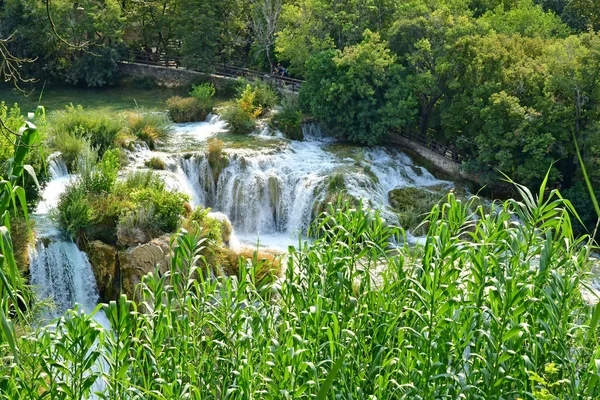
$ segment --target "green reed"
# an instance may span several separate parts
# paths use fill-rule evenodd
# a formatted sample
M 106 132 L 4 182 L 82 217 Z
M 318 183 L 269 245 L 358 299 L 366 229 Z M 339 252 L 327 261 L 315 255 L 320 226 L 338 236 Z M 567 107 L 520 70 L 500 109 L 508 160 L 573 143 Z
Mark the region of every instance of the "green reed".
M 107 332 L 90 317 L 73 310 L 61 319 L 56 330 L 44 329 L 20 340 L 20 364 L 4 363 L 2 394 L 5 398 L 87 399 L 95 389 L 91 383 L 100 378 L 105 387 L 97 396 L 107 399 L 503 399 L 594 399 L 599 397 L 600 351 L 598 332 L 600 306 L 586 302 L 583 295 L 590 280 L 590 246 L 586 238 L 575 238 L 571 226 L 572 206 L 555 191 L 540 190 L 535 196 L 526 187 L 516 186 L 523 199 L 493 205 L 485 210 L 474 201 L 461 202 L 451 194 L 428 215 L 428 232 L 423 245 L 406 246 L 402 229 L 389 226 L 375 212 L 340 204 L 322 215 L 309 232 L 314 241 L 288 250 L 284 279 L 256 282 L 255 272 L 266 269 L 259 261 L 240 261 L 241 278 L 224 277 L 212 272 L 201 255 L 205 243 L 198 233 L 182 231 L 172 238 L 171 270 L 162 275 L 152 273 L 143 279 L 136 301 L 123 297 L 102 307 L 113 328 Z

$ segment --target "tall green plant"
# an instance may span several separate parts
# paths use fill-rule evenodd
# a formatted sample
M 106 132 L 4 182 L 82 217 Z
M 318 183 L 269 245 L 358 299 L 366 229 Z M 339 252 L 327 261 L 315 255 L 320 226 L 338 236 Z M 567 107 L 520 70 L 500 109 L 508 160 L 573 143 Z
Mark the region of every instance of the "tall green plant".
M 11 318 L 23 318 L 28 302 L 29 294 L 25 287 L 15 260 L 10 232 L 10 207 L 16 212 L 19 207 L 28 221 L 27 203 L 25 196 L 25 189 L 17 184 L 24 171 L 34 175 L 33 169 L 24 163 L 30 149 L 40 143 L 39 133 L 32 121 L 26 121 L 19 130 L 17 135 L 12 137 L 14 141 L 14 156 L 9 160 L 6 180 L 0 178 L 0 309 L 1 338 L 0 344 L 9 346 L 16 361 L 18 361 L 18 357 L 14 324 Z M 40 106 L 31 119 L 34 120 L 45 112 Z M 3 131 L 2 135 L 11 135 L 10 132 Z

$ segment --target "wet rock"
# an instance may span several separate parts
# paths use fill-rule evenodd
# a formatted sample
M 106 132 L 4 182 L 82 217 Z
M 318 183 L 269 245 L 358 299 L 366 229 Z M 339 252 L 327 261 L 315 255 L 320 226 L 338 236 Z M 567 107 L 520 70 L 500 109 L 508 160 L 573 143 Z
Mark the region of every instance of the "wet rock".
M 119 295 L 119 270 L 118 266 L 119 262 L 116 247 L 105 243 L 99 240 L 95 240 L 86 243 L 83 250 L 87 253 L 96 281 L 101 302 L 106 302 L 117 299 Z

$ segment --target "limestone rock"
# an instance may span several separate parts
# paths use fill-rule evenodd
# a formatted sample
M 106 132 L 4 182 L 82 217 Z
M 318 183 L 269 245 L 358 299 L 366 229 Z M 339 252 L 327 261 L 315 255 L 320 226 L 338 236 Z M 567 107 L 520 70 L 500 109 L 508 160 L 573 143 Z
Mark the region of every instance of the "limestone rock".
M 122 292 L 133 298 L 136 286 L 141 282 L 143 276 L 151 272 L 155 273 L 158 267 L 158 271 L 161 275 L 167 271 L 169 263 L 168 262 L 169 254 L 168 237 L 166 241 L 163 236 L 150 242 L 136 246 L 124 251 L 119 252 L 121 278 L 122 284 Z
M 106 302 L 117 299 L 119 294 L 119 286 L 118 277 L 119 271 L 118 264 L 117 249 L 113 246 L 105 243 L 99 240 L 94 240 L 85 244 L 84 249 L 86 252 L 94 273 L 101 301 Z
M 127 247 L 135 246 L 140 244 L 149 242 L 152 238 L 147 233 L 142 230 L 138 228 L 127 228 L 121 225 L 117 226 L 117 244 Z

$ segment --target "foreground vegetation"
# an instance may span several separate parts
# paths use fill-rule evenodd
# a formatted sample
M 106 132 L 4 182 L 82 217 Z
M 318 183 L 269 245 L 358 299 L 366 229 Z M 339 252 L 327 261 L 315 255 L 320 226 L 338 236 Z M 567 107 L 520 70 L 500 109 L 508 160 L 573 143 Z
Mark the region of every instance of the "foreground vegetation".
M 289 250 L 285 280 L 257 284 L 255 274 L 261 270 L 261 261 L 240 261 L 241 278 L 214 277 L 201 254 L 206 243 L 196 231 L 182 231 L 172 238 L 171 272 L 160 276 L 150 273 L 139 288 L 143 301 L 135 302 L 124 297 L 101 307 L 112 324 L 110 333 L 88 315 L 72 310 L 57 322 L 56 328 L 43 328 L 18 340 L 19 357 L 4 365 L 0 387 L 5 397 L 17 393 L 23 398 L 86 398 L 101 385 L 103 398 L 307 398 L 443 398 L 471 398 L 592 399 L 598 396 L 600 346 L 598 334 L 599 307 L 595 296 L 585 288 L 589 281 L 590 249 L 584 238 L 575 240 L 571 226 L 570 204 L 554 192 L 535 196 L 520 186 L 524 199 L 496 205 L 491 213 L 471 212 L 471 205 L 458 202 L 452 194 L 431 212 L 425 246 L 391 246 L 394 240 L 401 244 L 403 231 L 384 225 L 378 214 L 358 209 L 332 208 L 319 219 L 312 232 L 315 243 Z

